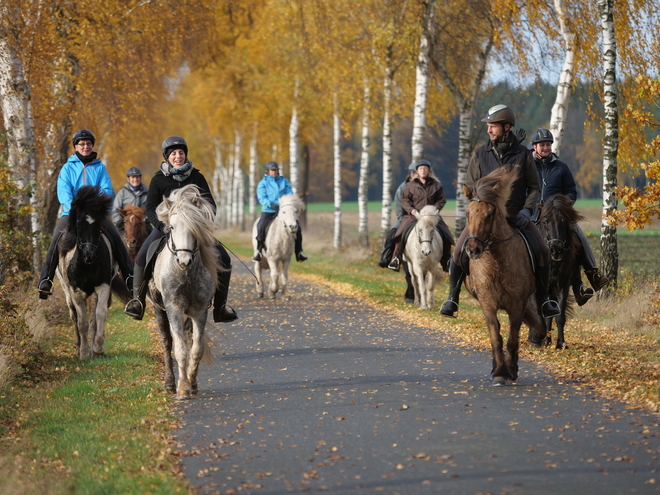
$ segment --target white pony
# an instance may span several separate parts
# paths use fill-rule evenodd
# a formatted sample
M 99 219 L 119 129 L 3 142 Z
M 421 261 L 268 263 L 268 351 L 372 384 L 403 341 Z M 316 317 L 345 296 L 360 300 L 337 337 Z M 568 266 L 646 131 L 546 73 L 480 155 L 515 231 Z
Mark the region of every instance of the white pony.
M 440 235 L 436 228 L 440 215 L 438 209 L 432 205 L 426 205 L 421 211 L 416 213 L 417 223 L 408 236 L 402 258 L 407 262 L 411 276 L 415 294 L 415 304 L 419 305 L 420 309 L 432 309 L 434 305 L 434 287 L 439 263 L 443 250 L 443 243 Z
M 188 185 L 172 192 L 158 207 L 156 211 L 160 220 L 170 226 L 166 248 L 159 253 L 149 285 L 148 295 L 154 306 L 155 315 L 159 327 L 164 354 L 165 370 L 165 386 L 167 390 L 177 393 L 177 399 L 189 399 L 191 393 L 197 393 L 197 371 L 207 346 L 204 336 L 208 309 L 216 288 L 219 264 L 214 233 L 214 211 L 210 203 L 203 198 L 198 187 L 194 185 Z M 178 368 L 178 382 L 175 388 L 173 371 L 172 354 L 173 345 Z M 187 316 L 192 320 L 192 336 L 186 335 L 190 325 L 184 325 Z
M 268 292 L 270 299 L 275 299 L 277 291 L 281 291 L 282 296 L 286 297 L 288 278 L 288 270 L 294 249 L 294 245 L 298 227 L 298 219 L 300 214 L 305 208 L 304 202 L 295 194 L 281 196 L 279 203 L 279 212 L 273 219 L 268 229 L 265 240 L 265 250 L 262 254 L 262 260 L 255 263 L 256 287 L 257 293 L 260 298 L 264 296 L 264 290 L 262 278 L 262 270 L 270 269 L 270 283 Z M 254 251 L 257 249 L 257 221 L 254 222 L 252 234 Z

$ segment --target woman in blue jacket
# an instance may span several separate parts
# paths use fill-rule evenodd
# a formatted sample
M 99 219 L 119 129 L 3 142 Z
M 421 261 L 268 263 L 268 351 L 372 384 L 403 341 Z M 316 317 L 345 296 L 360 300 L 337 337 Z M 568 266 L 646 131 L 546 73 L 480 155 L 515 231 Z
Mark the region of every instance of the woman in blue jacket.
M 62 232 L 68 224 L 68 217 L 72 201 L 79 189 L 84 185 L 99 186 L 102 192 L 112 197 L 114 193 L 110 178 L 104 165 L 93 150 L 95 143 L 95 138 L 91 131 L 82 128 L 75 133 L 72 140 L 75 151 L 68 159 L 59 173 L 57 184 L 57 197 L 62 206 L 61 217 L 54 230 L 52 239 L 44 262 L 38 287 L 40 299 L 47 299 L 52 293 L 53 281 L 58 263 L 59 254 L 58 243 Z M 107 217 L 102 224 L 102 231 L 110 241 L 114 257 L 130 291 L 133 272 L 128 253 L 114 224 Z
M 259 262 L 262 258 L 261 252 L 264 248 L 266 229 L 271 219 L 276 215 L 279 208 L 279 199 L 284 195 L 293 193 L 290 183 L 285 177 L 279 175 L 279 165 L 276 161 L 271 161 L 266 164 L 267 173 L 259 183 L 257 187 L 257 198 L 262 207 L 262 211 L 261 216 L 257 225 L 257 249 L 251 261 Z M 302 241 L 302 232 L 300 226 L 298 226 L 294 249 L 297 262 L 305 262 L 308 258 L 303 254 Z

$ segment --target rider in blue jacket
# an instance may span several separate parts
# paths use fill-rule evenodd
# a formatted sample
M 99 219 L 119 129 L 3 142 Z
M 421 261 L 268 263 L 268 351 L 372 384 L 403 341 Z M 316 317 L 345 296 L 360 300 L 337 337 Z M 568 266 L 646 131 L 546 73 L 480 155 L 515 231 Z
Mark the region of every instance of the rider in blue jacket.
M 53 281 L 58 263 L 59 253 L 58 244 L 62 231 L 66 228 L 72 201 L 79 189 L 86 185 L 94 186 L 98 185 L 103 193 L 114 196 L 110 178 L 104 165 L 93 150 L 95 138 L 91 131 L 83 128 L 74 134 L 72 141 L 76 152 L 71 155 L 60 171 L 57 183 L 57 197 L 62 206 L 61 217 L 54 230 L 52 240 L 45 258 L 38 287 L 40 299 L 47 299 L 52 293 Z M 130 291 L 131 287 L 133 272 L 128 253 L 114 224 L 108 218 L 103 222 L 102 230 L 110 241 L 114 257 Z
M 257 227 L 257 248 L 251 261 L 259 262 L 262 258 L 261 252 L 264 248 L 266 232 L 266 228 L 272 218 L 276 215 L 279 208 L 279 199 L 284 195 L 293 193 L 291 185 L 288 179 L 279 175 L 279 167 L 278 163 L 274 161 L 270 161 L 266 165 L 267 172 L 257 186 L 257 198 L 262 207 L 262 212 Z M 294 249 L 297 262 L 305 262 L 308 258 L 303 254 L 302 243 L 302 232 L 299 224 L 297 231 Z
M 548 129 L 540 128 L 533 135 L 532 142 L 533 154 L 541 188 L 541 194 L 540 203 L 544 203 L 552 196 L 556 194 L 562 194 L 566 196 L 574 203 L 577 197 L 577 189 L 572 173 L 567 164 L 559 160 L 557 156 L 552 151 L 553 135 Z M 608 277 L 600 274 L 596 265 L 596 261 L 592 250 L 584 233 L 577 223 L 574 229 L 581 242 L 581 248 L 578 254 L 578 258 L 593 289 L 583 285 L 579 277 L 574 281 L 572 289 L 577 303 L 580 307 L 587 302 L 595 293 L 607 285 L 609 281 Z M 538 207 L 532 219 L 536 221 L 539 211 Z

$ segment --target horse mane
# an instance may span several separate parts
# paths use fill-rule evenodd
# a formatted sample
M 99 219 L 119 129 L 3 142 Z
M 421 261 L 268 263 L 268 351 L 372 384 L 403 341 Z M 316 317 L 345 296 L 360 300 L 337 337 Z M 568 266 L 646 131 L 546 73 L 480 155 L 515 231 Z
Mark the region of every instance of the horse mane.
M 128 205 L 120 210 L 118 211 L 122 212 L 126 212 L 126 215 L 131 215 L 131 214 L 136 216 L 140 219 L 143 219 L 145 215 L 145 210 L 137 205 L 131 205 Z
M 298 212 L 304 211 L 306 207 L 305 204 L 300 197 L 296 194 L 288 194 L 282 196 L 279 201 L 280 207 L 292 205 L 296 208 Z
M 202 196 L 200 187 L 190 184 L 173 191 L 168 198 L 164 198 L 156 210 L 159 219 L 169 226 L 170 215 L 178 214 L 183 220 L 193 236 L 198 240 L 202 262 L 209 272 L 214 273 L 218 271 L 220 265 L 215 244 L 217 240 L 214 233 L 215 227 L 214 223 L 215 213 L 213 206 Z
M 566 217 L 571 225 L 573 225 L 585 219 L 578 211 L 574 209 L 573 205 L 570 199 L 564 195 L 560 194 L 555 194 L 548 199 L 544 204 L 540 214 L 539 221 L 542 221 L 552 214 L 553 209 L 557 210 L 558 213 Z
M 438 221 L 438 215 L 439 211 L 437 207 L 433 205 L 427 205 L 422 208 L 417 217 L 418 222 L 423 225 L 435 226 Z
M 72 201 L 69 216 L 69 231 L 75 235 L 75 227 L 79 215 L 83 214 L 92 217 L 95 221 L 100 222 L 110 214 L 113 198 L 109 195 L 101 191 L 100 186 L 83 186 L 77 192 Z
M 474 185 L 470 199 L 475 198 L 481 201 L 495 205 L 498 212 L 506 217 L 506 204 L 511 194 L 513 184 L 518 177 L 519 167 L 517 166 L 510 168 L 504 166 L 496 169 L 488 175 L 477 180 Z

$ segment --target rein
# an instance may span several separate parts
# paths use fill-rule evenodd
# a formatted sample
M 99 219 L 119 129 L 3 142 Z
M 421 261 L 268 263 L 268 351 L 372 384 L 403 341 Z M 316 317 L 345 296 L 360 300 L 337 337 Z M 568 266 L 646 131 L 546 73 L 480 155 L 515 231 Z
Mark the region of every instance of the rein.
M 194 250 L 181 248 L 182 249 L 177 249 L 173 239 L 170 233 L 167 234 L 167 239 L 166 243 L 169 250 L 174 256 L 178 258 L 178 252 L 190 253 L 192 257 L 192 260 L 194 260 L 196 255 L 199 253 L 199 249 L 198 245 Z M 197 246 L 197 241 L 195 241 L 195 242 Z
M 514 229 L 514 233 L 506 239 L 492 240 L 491 239 L 493 232 L 495 217 L 495 215 L 492 215 L 491 223 L 487 238 L 484 240 L 477 236 L 468 235 L 465 240 L 465 242 L 472 239 L 480 243 L 484 246 L 483 251 L 487 251 L 493 244 L 506 242 L 512 239 L 516 235 L 516 231 Z M 469 201 L 481 202 L 480 198 L 474 197 Z

